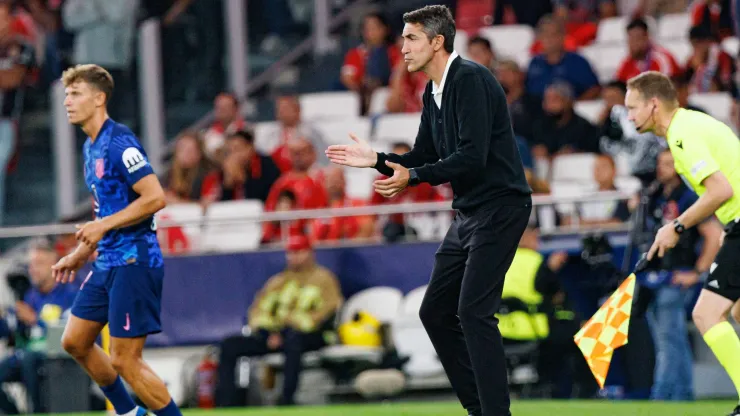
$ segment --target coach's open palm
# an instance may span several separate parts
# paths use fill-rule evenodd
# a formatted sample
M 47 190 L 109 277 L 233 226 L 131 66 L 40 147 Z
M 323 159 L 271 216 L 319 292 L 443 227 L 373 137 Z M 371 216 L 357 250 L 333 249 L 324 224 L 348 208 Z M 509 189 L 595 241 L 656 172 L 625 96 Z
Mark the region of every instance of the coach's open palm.
M 330 161 L 336 164 L 362 168 L 375 166 L 377 159 L 377 154 L 365 140 L 359 138 L 353 134 L 350 134 L 350 137 L 356 144 L 344 145 L 332 145 L 326 150 L 326 154 Z

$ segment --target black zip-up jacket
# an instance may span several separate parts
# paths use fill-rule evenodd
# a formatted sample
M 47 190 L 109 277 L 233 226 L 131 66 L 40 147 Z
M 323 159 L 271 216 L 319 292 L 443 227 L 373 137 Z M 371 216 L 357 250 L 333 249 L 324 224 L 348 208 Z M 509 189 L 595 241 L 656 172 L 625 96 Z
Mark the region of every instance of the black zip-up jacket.
M 482 206 L 493 205 L 523 205 L 531 203 L 531 189 L 528 185 L 512 129 L 505 93 L 499 83 L 488 69 L 476 63 L 457 57 L 451 64 L 443 84 L 441 109 L 437 107 L 432 94 L 432 81 L 428 83 L 423 96 L 423 108 L 419 130 L 412 151 L 402 155 L 379 153 L 375 168 L 384 175 L 393 176 L 393 170 L 385 164 L 386 159 L 408 168 L 414 168 L 421 182 L 437 185 L 450 182 L 454 195 L 452 207 L 462 211 L 473 211 Z

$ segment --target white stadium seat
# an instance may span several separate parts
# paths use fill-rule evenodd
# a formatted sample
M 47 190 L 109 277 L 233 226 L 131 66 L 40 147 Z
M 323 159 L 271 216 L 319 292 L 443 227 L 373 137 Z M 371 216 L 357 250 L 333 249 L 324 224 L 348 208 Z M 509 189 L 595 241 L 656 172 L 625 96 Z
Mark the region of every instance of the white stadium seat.
M 734 57 L 738 56 L 738 52 L 740 51 L 740 40 L 736 37 L 728 37 L 722 41 L 721 45 L 723 50 L 729 54 L 730 56 Z
M 551 171 L 552 171 L 552 182 L 577 182 L 583 184 L 592 184 L 594 180 L 593 178 L 594 166 L 596 155 L 591 153 L 577 153 L 573 154 L 566 154 L 558 156 L 553 159 Z
M 702 108 L 714 117 L 723 122 L 732 125 L 731 119 L 732 97 L 727 93 L 701 93 L 699 94 L 692 94 L 689 98 L 689 103 Z
M 236 201 L 227 201 L 214 203 L 209 206 L 206 215 L 206 221 L 204 243 L 206 250 L 222 252 L 231 252 L 257 249 L 259 246 L 262 235 L 262 226 L 261 222 L 245 221 L 247 217 L 257 216 L 263 212 L 264 208 L 263 203 L 259 200 L 240 200 Z
M 470 58 L 467 52 L 469 36 L 465 31 L 457 30 L 456 32 L 453 46 L 455 51 L 457 51 L 460 56 L 466 59 Z
M 691 25 L 691 19 L 689 13 L 678 13 L 676 14 L 668 14 L 661 17 L 658 24 L 658 37 L 661 41 L 667 39 L 679 39 L 688 41 L 688 36 Z
M 627 55 L 628 51 L 625 44 L 594 44 L 581 48 L 579 52 L 587 59 L 596 73 L 601 83 L 605 83 L 614 79 L 621 63 Z
M 584 118 L 593 124 L 597 124 L 599 116 L 604 108 L 604 101 L 599 99 L 597 100 L 577 101 L 574 105 L 574 109 L 575 113 Z
M 687 62 L 692 53 L 692 48 L 690 44 L 687 40 L 681 39 L 676 39 L 672 40 L 666 41 L 661 42 L 661 46 L 667 49 L 672 54 L 679 66 L 684 66 Z
M 379 115 L 383 114 L 387 112 L 387 101 L 390 94 L 390 89 L 386 87 L 382 87 L 374 90 L 371 98 L 369 111 L 369 115 Z
M 350 91 L 345 92 L 328 92 L 305 94 L 300 96 L 301 111 L 302 119 L 306 121 L 312 121 L 320 119 L 345 118 L 355 118 L 360 116 L 360 101 L 358 93 Z
M 521 64 L 521 54 L 526 52 L 527 56 L 530 48 L 535 39 L 535 33 L 532 27 L 525 25 L 504 25 L 500 26 L 492 26 L 480 28 L 479 35 L 487 39 L 492 43 L 492 47 L 498 57 L 509 57 L 517 60 Z
M 421 117 L 421 113 L 414 113 L 410 114 L 386 114 L 378 119 L 374 136 L 377 141 L 386 143 L 401 142 L 405 142 L 411 145 L 415 142 L 416 135 L 417 135 Z
M 180 203 L 169 205 L 162 210 L 158 212 L 155 218 L 159 223 L 164 221 L 184 224 L 170 228 L 161 228 L 158 232 L 164 246 L 168 253 L 182 253 L 196 249 L 201 240 L 201 230 L 203 215 L 203 207 L 198 203 Z M 184 250 L 184 246 L 188 246 L 189 250 Z M 179 241 L 184 237 L 185 241 Z M 182 231 L 182 235 L 178 234 Z
M 276 121 L 270 121 L 266 122 L 262 122 L 256 123 L 254 127 L 255 143 L 255 147 L 257 151 L 267 155 L 269 155 L 279 146 L 279 142 L 271 139 L 275 137 L 279 137 L 278 133 L 280 130 L 280 124 Z
M 615 185 L 618 190 L 630 194 L 635 194 L 642 188 L 642 184 L 640 180 L 633 176 L 618 176 L 615 180 Z
M 603 19 L 599 23 L 597 35 L 595 42 L 597 44 L 601 44 L 618 43 L 622 44 L 626 43 L 627 36 L 626 31 L 626 27 L 628 23 L 627 17 L 622 16 L 618 17 L 615 17 Z
M 419 316 L 419 311 L 427 286 L 425 285 L 409 292 L 404 298 L 398 315 L 394 321 L 392 328 L 393 341 L 400 355 L 410 357 L 409 361 L 404 367 L 404 371 L 414 377 L 427 377 L 444 373 L 444 369 L 439 361 L 434 347 L 425 330 Z
M 563 198 L 576 198 L 586 196 L 594 187 L 575 182 L 553 181 L 551 184 L 551 195 L 556 198 L 558 197 Z M 575 212 L 576 203 L 567 202 L 555 204 L 555 208 L 558 213 L 562 215 L 570 215 Z
M 339 144 L 348 144 L 353 143 L 349 135 L 351 132 L 361 139 L 369 140 L 371 132 L 371 123 L 369 119 L 365 118 L 354 118 L 352 119 L 341 119 L 317 121 L 313 125 L 321 134 L 328 145 Z

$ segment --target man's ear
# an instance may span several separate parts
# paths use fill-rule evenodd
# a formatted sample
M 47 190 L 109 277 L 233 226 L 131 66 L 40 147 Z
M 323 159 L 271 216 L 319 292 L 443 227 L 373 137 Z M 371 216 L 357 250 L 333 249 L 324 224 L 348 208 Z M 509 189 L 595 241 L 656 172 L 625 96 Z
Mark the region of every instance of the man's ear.
M 96 107 L 102 107 L 106 105 L 107 99 L 106 94 L 101 91 L 95 93 L 95 101 Z
M 436 35 L 434 39 L 434 43 L 433 48 L 435 52 L 439 51 L 440 50 L 444 47 L 444 42 L 445 40 L 443 35 Z

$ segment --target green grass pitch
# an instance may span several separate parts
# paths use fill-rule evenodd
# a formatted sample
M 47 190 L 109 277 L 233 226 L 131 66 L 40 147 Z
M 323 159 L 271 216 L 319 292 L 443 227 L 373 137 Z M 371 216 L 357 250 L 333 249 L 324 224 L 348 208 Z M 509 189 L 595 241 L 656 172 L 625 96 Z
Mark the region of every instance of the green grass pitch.
M 689 416 L 723 416 L 729 413 L 736 403 L 729 401 L 701 401 L 690 403 L 626 402 L 602 401 L 515 401 L 512 406 L 512 416 L 566 415 L 571 416 Z M 245 409 L 211 410 L 184 410 L 185 416 L 346 416 L 465 416 L 465 413 L 459 404 L 452 402 L 424 402 L 422 403 L 398 403 L 355 405 L 341 405 L 316 407 L 310 406 L 290 408 L 272 408 L 266 407 Z M 65 414 L 69 416 L 99 416 L 105 413 L 90 413 L 88 414 Z

